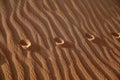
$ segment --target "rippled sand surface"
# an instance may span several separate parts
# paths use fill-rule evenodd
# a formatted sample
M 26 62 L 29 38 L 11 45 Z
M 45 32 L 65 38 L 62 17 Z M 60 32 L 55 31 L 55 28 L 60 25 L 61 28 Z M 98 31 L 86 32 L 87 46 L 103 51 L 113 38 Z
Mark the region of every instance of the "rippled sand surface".
M 120 0 L 0 0 L 0 80 L 120 80 Z

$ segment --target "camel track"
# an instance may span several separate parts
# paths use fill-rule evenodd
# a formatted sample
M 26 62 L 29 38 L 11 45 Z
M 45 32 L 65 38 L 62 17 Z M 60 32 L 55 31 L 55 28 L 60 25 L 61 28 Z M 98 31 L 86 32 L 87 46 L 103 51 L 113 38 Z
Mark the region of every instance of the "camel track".
M 114 35 L 119 36 L 115 33 L 120 33 L 120 0 L 93 0 L 95 1 L 89 0 L 0 0 L 0 80 L 120 80 L 120 38 L 115 38 Z M 64 42 L 60 44 L 60 40 Z M 25 42 L 27 40 L 30 42 Z M 55 45 L 59 43 L 59 45 Z M 24 46 L 25 48 L 21 47 Z

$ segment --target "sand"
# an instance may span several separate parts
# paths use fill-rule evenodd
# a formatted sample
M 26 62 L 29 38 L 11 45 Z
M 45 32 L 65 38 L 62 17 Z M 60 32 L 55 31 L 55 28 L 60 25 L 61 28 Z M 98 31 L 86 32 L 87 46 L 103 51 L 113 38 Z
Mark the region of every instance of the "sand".
M 120 80 L 120 23 L 120 0 L 0 0 L 0 80 Z

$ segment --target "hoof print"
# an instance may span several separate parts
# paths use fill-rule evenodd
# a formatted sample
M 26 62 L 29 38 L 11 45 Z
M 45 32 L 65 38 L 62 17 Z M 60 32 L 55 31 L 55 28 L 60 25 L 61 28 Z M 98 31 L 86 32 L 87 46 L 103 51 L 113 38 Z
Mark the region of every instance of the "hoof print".
M 23 49 L 27 49 L 31 46 L 31 42 L 28 40 L 20 40 L 19 45 L 20 43 L 20 45 Z
M 95 36 L 91 34 L 87 34 L 89 33 L 85 34 L 85 36 L 87 39 L 87 40 L 91 41 L 95 39 Z
M 111 35 L 115 38 L 119 39 L 120 37 L 120 33 L 112 32 Z

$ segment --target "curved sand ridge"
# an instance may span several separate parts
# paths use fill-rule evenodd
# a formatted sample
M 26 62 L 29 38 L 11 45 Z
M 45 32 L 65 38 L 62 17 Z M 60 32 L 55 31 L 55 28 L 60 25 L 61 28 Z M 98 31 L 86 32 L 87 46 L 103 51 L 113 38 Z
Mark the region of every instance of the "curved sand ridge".
M 120 30 L 120 0 L 93 0 L 95 1 L 89 0 L 15 0 L 0 0 L 0 80 L 120 80 L 120 40 L 119 36 Z

